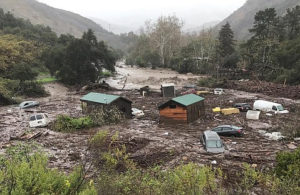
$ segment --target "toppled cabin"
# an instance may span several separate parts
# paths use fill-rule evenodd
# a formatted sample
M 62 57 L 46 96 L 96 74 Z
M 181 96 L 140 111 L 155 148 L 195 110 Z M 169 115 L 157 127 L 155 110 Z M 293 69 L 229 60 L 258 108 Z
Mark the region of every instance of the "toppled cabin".
M 175 89 L 175 85 L 172 83 L 168 83 L 166 84 L 162 84 L 161 87 L 161 91 L 162 97 L 175 97 L 176 95 Z
M 163 104 L 159 106 L 160 120 L 162 122 L 185 122 L 187 123 L 192 122 L 196 120 L 205 115 L 204 98 L 194 94 L 189 94 L 187 95 L 181 96 L 174 98 Z
M 131 106 L 132 102 L 129 100 L 120 96 L 98 93 L 91 92 L 81 98 L 80 100 L 82 103 L 83 112 L 86 113 L 93 111 L 91 110 L 93 109 L 101 107 L 101 108 L 108 109 L 112 107 L 112 106 L 116 106 L 120 111 L 124 112 L 125 116 L 128 118 L 132 117 L 131 116 L 132 110 L 131 112 L 132 107 Z

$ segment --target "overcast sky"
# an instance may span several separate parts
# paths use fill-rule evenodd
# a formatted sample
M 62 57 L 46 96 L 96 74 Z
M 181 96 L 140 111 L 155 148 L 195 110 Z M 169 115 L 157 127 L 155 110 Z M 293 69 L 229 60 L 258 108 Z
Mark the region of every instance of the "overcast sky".
M 147 1 L 141 0 L 37 0 L 51 6 L 62 9 L 74 12 L 86 17 L 95 17 L 106 21 L 110 23 L 124 26 L 133 27 L 133 26 L 138 27 L 144 24 L 145 20 L 151 19 L 154 20 L 162 15 L 175 15 L 184 21 L 186 28 L 201 26 L 205 23 L 222 20 L 244 4 L 247 0 L 145 0 Z

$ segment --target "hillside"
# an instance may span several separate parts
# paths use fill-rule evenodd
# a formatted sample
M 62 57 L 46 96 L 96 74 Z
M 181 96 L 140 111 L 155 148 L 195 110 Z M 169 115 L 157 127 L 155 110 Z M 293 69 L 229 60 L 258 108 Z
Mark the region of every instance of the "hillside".
M 54 8 L 42 3 L 38 2 L 35 0 L 0 0 L 0 6 L 5 12 L 9 11 L 18 17 L 30 20 L 34 24 L 42 24 L 51 27 L 51 29 L 59 35 L 62 34 L 70 34 L 76 37 L 81 37 L 82 33 L 88 29 L 92 29 L 95 33 L 98 39 L 103 40 L 109 45 L 115 48 L 124 48 L 126 45 L 120 41 L 119 36 L 107 31 L 97 24 L 91 20 L 74 13 L 59 9 Z
M 251 36 L 250 35 L 248 30 L 252 27 L 254 21 L 254 17 L 257 11 L 263 10 L 267 8 L 275 8 L 277 11 L 279 15 L 283 15 L 286 11 L 287 8 L 291 8 L 297 6 L 295 5 L 300 5 L 300 1 L 298 0 L 248 0 L 242 7 L 233 13 L 216 26 L 216 30 L 219 30 L 224 23 L 229 22 L 235 34 L 236 39 L 239 40 L 247 39 Z
M 136 30 L 129 27 L 116 24 L 114 24 L 110 23 L 98 18 L 91 17 L 90 19 L 92 20 L 101 26 L 106 30 L 110 32 L 114 32 L 112 33 L 117 34 L 127 33 L 131 31 L 135 31 Z

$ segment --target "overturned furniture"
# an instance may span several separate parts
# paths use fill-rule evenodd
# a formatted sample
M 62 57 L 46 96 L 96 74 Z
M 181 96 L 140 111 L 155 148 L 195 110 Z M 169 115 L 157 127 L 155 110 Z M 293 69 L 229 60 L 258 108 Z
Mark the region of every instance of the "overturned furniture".
M 162 84 L 161 87 L 161 91 L 162 97 L 175 97 L 176 95 L 175 89 L 175 85 L 172 83 L 165 83 L 167 84 Z
M 132 106 L 131 108 L 132 103 L 131 101 L 127 99 L 120 96 L 98 93 L 91 92 L 81 98 L 80 100 L 82 103 L 82 109 L 84 113 L 88 113 L 92 111 L 94 109 L 101 108 L 105 109 L 109 109 L 114 106 L 124 113 L 127 118 L 131 117 L 132 110 L 131 112 Z
M 159 106 L 160 120 L 162 122 L 175 122 L 173 121 L 182 122 L 188 122 L 186 123 L 192 122 L 200 118 L 200 117 L 204 117 L 205 113 L 204 100 L 206 100 L 202 97 L 198 96 L 194 94 L 189 94 L 187 95 L 181 96 L 174 98 L 163 104 Z

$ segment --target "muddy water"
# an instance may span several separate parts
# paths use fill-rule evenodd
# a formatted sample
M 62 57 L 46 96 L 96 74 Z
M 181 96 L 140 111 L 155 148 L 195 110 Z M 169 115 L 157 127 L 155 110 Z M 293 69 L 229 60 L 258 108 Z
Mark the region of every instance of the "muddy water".
M 116 69 L 117 74 L 113 77 L 106 80 L 111 86 L 120 89 L 124 88 L 125 89 L 138 89 L 144 86 L 150 86 L 152 89 L 159 90 L 162 83 L 174 83 L 178 89 L 179 88 L 187 84 L 196 84 L 198 79 L 202 77 L 201 76 L 190 74 L 192 73 L 186 74 L 178 74 L 177 72 L 167 69 L 163 69 L 159 68 L 155 69 L 147 68 L 141 68 L 134 66 L 133 67 L 125 65 L 123 62 L 118 62 Z

